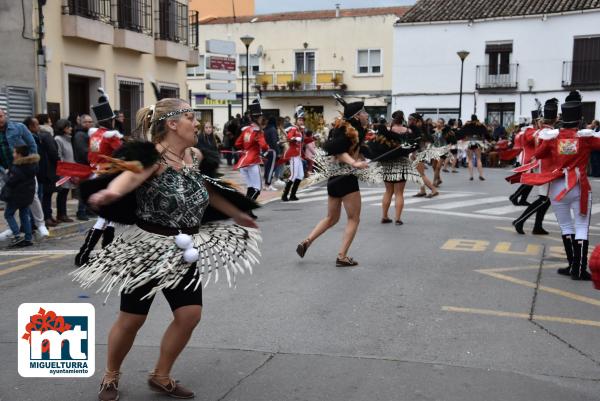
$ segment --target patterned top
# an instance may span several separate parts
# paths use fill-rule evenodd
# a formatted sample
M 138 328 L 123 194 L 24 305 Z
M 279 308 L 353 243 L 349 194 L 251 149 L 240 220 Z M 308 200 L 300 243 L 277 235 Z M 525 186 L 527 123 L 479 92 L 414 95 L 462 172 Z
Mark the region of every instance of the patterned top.
M 180 170 L 176 170 L 169 165 L 161 174 L 152 177 L 143 183 L 136 191 L 137 205 L 136 215 L 140 219 L 147 222 L 173 228 L 196 227 L 200 225 L 204 213 L 209 203 L 209 197 L 208 192 L 204 184 L 204 180 L 199 168 L 200 162 L 192 151 L 193 166 L 185 166 Z

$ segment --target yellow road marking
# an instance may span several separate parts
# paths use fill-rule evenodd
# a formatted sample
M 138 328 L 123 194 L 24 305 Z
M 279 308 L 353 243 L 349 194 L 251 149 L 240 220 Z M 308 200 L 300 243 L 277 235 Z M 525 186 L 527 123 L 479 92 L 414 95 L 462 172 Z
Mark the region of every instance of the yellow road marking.
M 48 259 L 57 259 L 62 258 L 66 255 L 52 255 L 54 256 L 49 256 L 47 259 L 34 261 L 27 263 L 11 267 L 11 268 L 0 270 L 0 276 L 2 276 L 13 272 L 18 271 L 32 267 L 43 263 Z
M 600 306 L 600 300 L 592 298 L 579 295 L 571 292 L 565 291 L 551 287 L 540 285 L 537 290 L 550 293 L 591 305 Z M 481 270 L 477 270 L 477 272 L 502 280 L 503 280 L 527 287 L 532 288 L 536 288 L 536 283 L 524 280 L 491 271 Z
M 483 240 L 457 239 L 449 239 L 440 249 L 448 250 L 463 251 L 480 252 L 485 251 L 489 245 L 489 241 Z
M 16 259 L 4 261 L 0 262 L 0 266 L 10 264 L 23 262 L 31 260 L 39 259 L 44 257 L 46 255 L 40 255 L 36 256 L 32 256 Z
M 511 242 L 499 242 L 494 249 L 494 252 L 504 254 L 516 255 L 531 256 L 537 256 L 541 252 L 542 246 L 534 244 L 527 244 L 525 251 L 519 251 L 511 250 L 512 245 Z
M 475 308 L 464 308 L 448 306 L 443 306 L 441 310 L 450 312 L 475 314 L 500 317 L 509 317 L 530 320 L 530 315 L 526 313 L 517 313 Z M 534 315 L 532 320 L 557 322 L 576 325 L 580 325 L 596 327 L 600 327 L 600 321 L 587 320 L 566 318 L 554 316 L 540 315 Z

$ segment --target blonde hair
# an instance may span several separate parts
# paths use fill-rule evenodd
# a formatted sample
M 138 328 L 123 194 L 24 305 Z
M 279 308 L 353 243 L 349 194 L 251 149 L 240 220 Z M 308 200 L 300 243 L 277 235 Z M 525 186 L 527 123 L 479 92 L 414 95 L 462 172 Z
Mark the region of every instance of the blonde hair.
M 180 119 L 182 115 L 178 114 L 161 120 L 161 118 L 168 113 L 181 108 L 183 104 L 188 104 L 188 102 L 182 99 L 172 98 L 164 98 L 153 105 L 141 108 L 136 114 L 136 129 L 132 135 L 137 139 L 146 140 L 155 143 L 161 142 L 165 138 L 167 131 L 166 122 Z

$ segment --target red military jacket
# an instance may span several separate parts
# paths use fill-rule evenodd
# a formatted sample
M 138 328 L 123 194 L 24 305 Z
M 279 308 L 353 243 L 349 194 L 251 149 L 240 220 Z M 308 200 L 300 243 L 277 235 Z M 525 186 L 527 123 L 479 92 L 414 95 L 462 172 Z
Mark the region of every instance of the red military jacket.
M 304 137 L 303 132 L 303 128 L 298 126 L 292 125 L 285 130 L 287 135 L 289 146 L 283 156 L 283 160 L 286 162 L 293 157 L 301 156 Z
M 243 150 L 243 154 L 233 168 L 236 169 L 258 164 L 262 164 L 261 151 L 265 151 L 269 149 L 268 145 L 265 140 L 264 134 L 258 125 L 254 123 L 242 128 L 242 132 L 235 142 L 235 147 Z
M 588 201 L 591 188 L 586 172 L 591 150 L 600 150 L 600 138 L 595 137 L 593 130 L 579 130 L 575 128 L 563 128 L 559 130 L 544 130 L 538 135 L 542 141 L 534 153 L 534 157 L 542 162 L 542 172 L 538 173 L 523 174 L 521 182 L 532 185 L 542 185 L 558 179 L 564 179 L 565 186 L 555 199 L 559 201 L 572 189 L 579 183 L 581 192 L 580 207 L 580 213 L 586 216 L 588 209 Z
M 523 161 L 523 164 L 529 163 L 533 157 L 536 147 L 536 140 L 537 134 L 539 130 L 532 126 L 526 128 L 522 134 Z
M 92 127 L 89 131 L 89 144 L 88 159 L 91 166 L 94 167 L 99 163 L 106 162 L 100 155 L 111 156 L 115 150 L 119 148 L 122 144 L 122 136 L 117 130 L 109 130 L 103 127 L 97 129 Z

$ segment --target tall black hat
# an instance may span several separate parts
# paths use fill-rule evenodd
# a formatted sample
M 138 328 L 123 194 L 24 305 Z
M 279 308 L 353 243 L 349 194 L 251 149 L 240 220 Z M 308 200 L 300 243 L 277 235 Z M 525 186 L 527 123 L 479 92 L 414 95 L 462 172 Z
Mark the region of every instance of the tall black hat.
M 103 88 L 98 88 L 98 92 L 101 94 L 98 100 L 98 104 L 92 107 L 93 114 L 94 114 L 98 122 L 104 121 L 116 118 L 116 116 L 111 107 L 109 102 L 109 98 Z
M 582 99 L 580 93 L 575 90 L 569 93 L 565 100 L 565 103 L 561 105 L 562 114 L 562 118 L 563 124 L 573 124 L 577 123 L 581 120 L 582 114 Z
M 554 120 L 557 118 L 558 112 L 558 106 L 559 102 L 557 98 L 552 98 L 548 100 L 547 100 L 544 105 L 544 110 L 543 112 L 545 121 L 546 120 Z
M 541 118 L 539 110 L 533 110 L 532 109 L 531 114 L 532 121 L 534 121 L 540 118 Z
M 250 105 L 249 103 L 248 109 L 249 113 L 253 116 L 258 116 L 262 115 L 262 110 L 261 105 L 259 99 L 254 99 L 252 103 Z
M 348 120 L 350 119 L 360 112 L 364 110 L 364 102 L 360 102 L 362 101 L 348 103 L 340 96 L 336 94 L 334 97 L 344 108 L 344 112 L 343 113 L 344 119 Z

